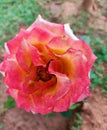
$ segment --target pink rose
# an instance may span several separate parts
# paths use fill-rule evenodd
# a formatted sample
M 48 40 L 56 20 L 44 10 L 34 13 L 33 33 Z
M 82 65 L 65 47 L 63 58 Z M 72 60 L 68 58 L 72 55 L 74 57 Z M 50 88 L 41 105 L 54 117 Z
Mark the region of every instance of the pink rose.
M 65 111 L 73 104 L 77 102 L 82 100 L 88 96 L 89 96 L 89 91 L 88 89 L 90 84 L 89 73 L 94 62 L 96 58 L 89 46 L 83 41 L 78 39 L 73 33 L 68 24 L 57 24 L 46 21 L 39 16 L 33 24 L 26 30 L 22 29 L 14 38 L 6 43 L 5 46 L 7 52 L 5 55 L 4 61 L 0 64 L 0 71 L 4 73 L 4 81 L 8 87 L 7 89 L 7 93 L 14 98 L 19 108 L 23 108 L 27 111 L 32 111 L 33 113 L 37 113 L 46 114 L 52 112 L 60 112 Z

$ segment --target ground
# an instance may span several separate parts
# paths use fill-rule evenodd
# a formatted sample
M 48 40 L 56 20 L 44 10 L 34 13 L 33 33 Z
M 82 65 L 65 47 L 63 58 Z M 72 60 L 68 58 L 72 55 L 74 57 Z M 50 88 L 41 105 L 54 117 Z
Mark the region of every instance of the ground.
M 75 114 L 72 115 L 74 116 L 70 118 L 66 118 L 57 113 L 52 117 L 46 117 L 39 114 L 33 115 L 35 114 L 24 112 L 26 111 L 17 108 L 17 107 L 10 109 L 4 109 L 4 105 L 3 105 L 7 98 L 7 94 L 5 93 L 6 89 L 6 87 L 3 82 L 3 78 L 1 74 L 0 76 L 0 130 L 77 130 L 75 127 L 75 129 L 71 126 L 75 126 L 75 121 L 77 120 Z M 101 88 L 94 88 L 96 89 L 91 89 L 91 94 L 88 98 L 84 103 L 83 107 L 82 107 L 80 112 L 82 125 L 79 129 L 80 130 L 107 130 L 107 94 L 102 93 L 102 92 Z M 77 23 L 78 25 L 78 20 L 82 20 L 78 17 L 77 16 L 77 21 L 75 25 L 74 23 L 76 14 L 81 14 L 81 10 L 80 6 L 81 4 L 81 0 L 80 0 L 78 4 L 77 4 L 76 0 L 72 0 L 74 2 L 71 2 L 71 0 L 67 1 L 63 2 L 52 1 L 45 4 L 45 8 L 50 11 L 51 17 L 51 21 L 64 23 L 67 22 L 71 24 L 74 28 L 74 32 L 75 30 L 76 25 Z M 87 32 L 86 28 L 89 26 L 94 29 L 97 29 L 101 31 L 99 32 L 107 32 L 107 22 L 107 18 L 99 12 L 101 11 L 99 9 L 97 14 L 96 12 L 94 15 L 90 14 L 88 16 L 83 14 L 82 18 L 86 19 L 87 17 L 88 21 L 84 21 L 83 26 L 82 25 L 80 28 L 81 31 L 81 32 L 78 31 L 77 35 L 81 37 L 81 33 L 86 34 Z M 0 62 L 2 61 L 4 53 L 4 49 L 0 49 Z M 107 65 L 107 64 L 104 64 L 105 69 Z M 84 25 L 86 25 L 87 24 L 88 24 L 85 28 Z M 106 70 L 105 74 L 107 72 L 107 68 Z M 81 30 L 82 27 L 84 27 L 83 29 Z

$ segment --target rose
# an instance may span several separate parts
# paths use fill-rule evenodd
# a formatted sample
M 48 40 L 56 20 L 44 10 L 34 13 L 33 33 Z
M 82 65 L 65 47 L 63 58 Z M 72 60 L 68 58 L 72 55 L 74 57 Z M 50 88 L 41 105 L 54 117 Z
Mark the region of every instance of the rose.
M 84 99 L 85 97 L 89 96 L 89 91 L 88 89 L 90 84 L 90 80 L 88 75 L 95 60 L 96 56 L 92 52 L 89 46 L 83 41 L 78 39 L 72 32 L 68 24 L 57 24 L 46 21 L 39 16 L 35 22 L 26 30 L 22 29 L 14 38 L 6 43 L 5 46 L 7 52 L 5 55 L 4 61 L 0 64 L 0 68 L 1 72 L 4 72 L 4 81 L 8 87 L 7 89 L 7 93 L 14 98 L 19 108 L 23 108 L 27 111 L 32 111 L 33 113 L 37 113 L 46 114 L 52 112 L 60 112 L 65 111 L 73 104 Z

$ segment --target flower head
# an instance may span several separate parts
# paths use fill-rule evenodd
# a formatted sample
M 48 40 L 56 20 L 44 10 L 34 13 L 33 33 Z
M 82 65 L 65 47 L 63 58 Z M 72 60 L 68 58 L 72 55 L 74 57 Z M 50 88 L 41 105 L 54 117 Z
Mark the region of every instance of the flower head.
M 83 41 L 78 39 L 73 33 L 68 24 L 57 24 L 49 22 L 44 20 L 40 15 L 33 24 L 26 30 L 22 29 L 13 39 L 4 44 L 7 51 L 3 61 L 0 65 L 0 71 L 4 73 L 4 82 L 8 85 L 7 93 L 14 98 L 19 108 L 23 108 L 27 111 L 32 111 L 33 113 L 37 113 L 46 114 L 52 112 L 60 112 L 65 111 L 73 104 L 84 99 L 85 97 L 89 96 L 89 91 L 88 89 L 90 84 L 89 73 L 94 62 L 96 58 L 89 46 Z

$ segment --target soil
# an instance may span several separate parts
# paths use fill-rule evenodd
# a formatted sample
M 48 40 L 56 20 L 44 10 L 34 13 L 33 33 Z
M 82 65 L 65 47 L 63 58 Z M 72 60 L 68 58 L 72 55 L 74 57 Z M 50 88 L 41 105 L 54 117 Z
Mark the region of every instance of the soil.
M 66 118 L 62 116 L 58 113 L 54 114 L 56 115 L 52 117 L 46 117 L 39 114 L 36 114 L 28 113 L 23 110 L 19 109 L 16 107 L 8 110 L 4 109 L 4 105 L 3 105 L 7 98 L 7 96 L 5 92 L 6 88 L 3 82 L 3 79 L 1 75 L 0 76 L 0 130 L 71 130 L 72 125 L 74 125 L 74 121 L 75 117 L 73 118 Z M 91 94 L 84 104 L 80 112 L 80 113 L 82 117 L 82 125 L 80 129 L 78 130 L 107 130 L 107 95 L 102 94 L 102 93 L 100 89 L 101 88 L 91 89 Z M 79 14 L 81 14 L 81 7 L 80 9 L 81 0 L 78 3 L 74 0 L 73 1 L 75 2 L 68 1 L 62 2 L 64 3 L 55 1 L 47 3 L 45 6 L 46 9 L 50 10 L 50 11 L 52 15 L 51 20 L 57 22 L 61 22 L 63 23 L 68 22 L 72 25 L 74 21 L 73 20 L 71 17 L 71 16 Z M 106 30 L 107 24 L 107 18 L 99 13 L 95 14 L 94 16 L 90 15 L 89 18 L 89 26 L 91 26 L 93 28 L 107 32 L 107 28 Z M 2 61 L 3 57 L 4 50 L 2 49 L 0 49 L 0 62 Z M 95 25 L 93 24 L 95 21 Z M 104 65 L 107 66 L 107 64 Z
M 83 9 L 82 8 L 82 1 L 84 0 L 80 0 L 76 1 L 77 0 L 71 0 L 75 2 L 71 2 L 70 0 L 67 1 L 61 2 L 55 1 L 49 2 L 49 3 L 45 5 L 45 8 L 50 11 L 52 21 L 63 23 L 67 23 L 66 22 L 71 24 L 72 27 L 72 25 L 75 21 L 75 16 L 78 21 L 78 17 L 82 16 Z M 98 8 L 92 12 L 88 14 L 86 15 L 88 15 L 86 19 L 88 21 L 87 26 L 88 26 L 93 29 L 96 29 L 102 31 L 107 32 L 107 17 L 104 15 L 102 15 L 102 8 L 100 8 L 102 7 Z M 99 4 L 99 5 L 103 4 L 104 5 L 106 4 L 106 0 L 101 1 L 97 0 L 97 1 Z

